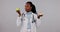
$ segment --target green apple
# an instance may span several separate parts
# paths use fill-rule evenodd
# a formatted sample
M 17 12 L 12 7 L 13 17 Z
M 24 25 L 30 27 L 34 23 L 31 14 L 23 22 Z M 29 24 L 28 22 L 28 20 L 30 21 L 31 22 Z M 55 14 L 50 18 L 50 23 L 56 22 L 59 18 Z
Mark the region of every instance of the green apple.
M 21 8 L 16 8 L 16 11 L 19 11 L 20 9 Z

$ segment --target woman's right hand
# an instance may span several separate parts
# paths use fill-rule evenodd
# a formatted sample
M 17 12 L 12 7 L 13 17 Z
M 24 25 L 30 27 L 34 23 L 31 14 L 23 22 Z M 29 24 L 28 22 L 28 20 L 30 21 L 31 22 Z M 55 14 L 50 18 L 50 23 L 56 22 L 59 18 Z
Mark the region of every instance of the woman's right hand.
M 20 9 L 19 11 L 16 11 L 18 14 L 20 18 L 21 14 Z
M 16 12 L 17 12 L 20 18 L 21 15 L 20 8 L 16 8 Z

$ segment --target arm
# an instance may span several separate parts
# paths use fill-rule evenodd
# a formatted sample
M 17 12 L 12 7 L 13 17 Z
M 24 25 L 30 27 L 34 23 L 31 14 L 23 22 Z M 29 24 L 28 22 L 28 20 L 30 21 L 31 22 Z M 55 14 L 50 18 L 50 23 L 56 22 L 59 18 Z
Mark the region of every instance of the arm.
M 17 22 L 16 20 L 17 28 L 17 32 L 20 32 L 22 21 L 21 20 L 22 16 L 21 18 L 21 13 L 19 8 L 16 8 L 16 12 L 18 13 Z
M 36 21 L 35 23 L 37 28 L 40 27 L 41 22 L 40 18 L 38 19 L 37 17 L 39 16 L 35 15 L 34 16 L 34 17 Z
M 18 15 L 16 23 L 17 25 L 17 31 L 20 32 L 21 24 L 22 23 L 21 20 L 21 16 L 19 17 Z
M 16 8 L 16 12 L 18 13 L 17 22 L 17 27 L 19 27 L 21 23 L 21 14 L 20 10 Z
M 36 21 L 36 25 L 37 29 L 39 26 L 40 28 L 41 20 L 37 18 Z
M 20 26 L 21 22 L 21 16 L 19 17 L 17 17 L 17 22 L 16 23 L 18 28 Z

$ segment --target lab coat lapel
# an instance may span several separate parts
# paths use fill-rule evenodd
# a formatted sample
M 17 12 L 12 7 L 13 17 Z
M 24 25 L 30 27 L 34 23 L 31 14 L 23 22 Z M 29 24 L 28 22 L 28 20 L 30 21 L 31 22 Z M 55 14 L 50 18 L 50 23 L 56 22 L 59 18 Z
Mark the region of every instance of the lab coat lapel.
M 32 19 L 33 13 L 31 15 L 30 21 L 32 24 Z

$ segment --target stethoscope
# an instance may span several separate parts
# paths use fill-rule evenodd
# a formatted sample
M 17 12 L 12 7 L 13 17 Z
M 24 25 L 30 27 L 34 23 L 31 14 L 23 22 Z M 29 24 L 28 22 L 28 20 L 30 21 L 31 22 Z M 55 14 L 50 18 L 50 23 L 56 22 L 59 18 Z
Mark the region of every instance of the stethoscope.
M 25 15 L 23 12 L 22 15 L 21 21 L 23 22 L 23 17 L 24 19 Z M 33 16 L 32 20 L 33 18 L 32 23 L 34 23 L 37 21 L 34 19 L 34 14 Z
M 37 21 L 34 19 L 34 14 L 33 16 L 32 20 L 33 18 L 32 23 L 34 23 Z

